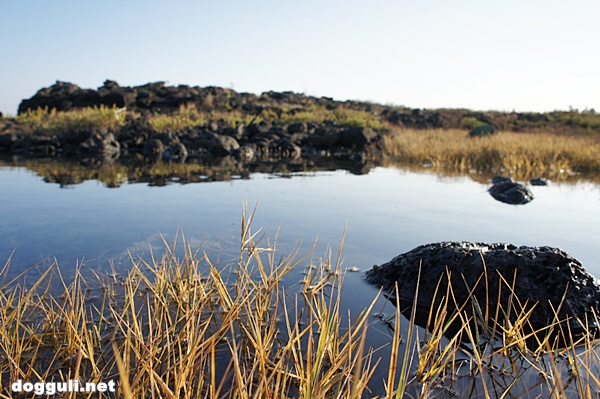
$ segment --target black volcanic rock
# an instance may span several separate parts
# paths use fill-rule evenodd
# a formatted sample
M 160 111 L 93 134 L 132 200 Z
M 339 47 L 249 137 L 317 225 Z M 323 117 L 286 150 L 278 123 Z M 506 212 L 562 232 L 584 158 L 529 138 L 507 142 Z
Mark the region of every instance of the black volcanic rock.
M 597 330 L 594 316 L 600 309 L 600 286 L 597 279 L 587 272 L 580 262 L 558 248 L 517 246 L 502 243 L 490 244 L 471 242 L 439 242 L 420 246 L 366 272 L 367 281 L 393 293 L 394 285 L 398 283 L 398 294 L 403 313 L 409 315 L 416 297 L 416 322 L 425 327 L 431 309 L 439 309 L 442 305 L 442 296 L 446 296 L 449 282 L 456 302 L 449 301 L 449 317 L 457 311 L 457 307 L 466 304 L 464 311 L 467 315 L 476 319 L 475 304 L 485 313 L 487 308 L 490 327 L 495 320 L 499 325 L 506 325 L 506 313 L 510 322 L 514 322 L 519 313 L 534 309 L 524 327 L 527 332 L 537 332 L 528 343 L 533 346 L 549 331 L 545 329 L 554 322 L 556 313 L 563 329 L 568 324 L 571 332 L 576 336 L 584 334 L 586 324 L 593 330 Z M 460 320 L 452 323 L 447 335 L 455 335 L 463 325 Z M 561 343 L 568 343 L 555 327 L 553 335 L 558 336 Z
M 514 205 L 522 205 L 531 202 L 534 198 L 534 194 L 526 187 L 522 184 L 518 183 L 507 177 L 499 176 L 495 176 L 492 180 L 493 186 L 488 189 L 488 191 L 493 198 L 501 202 Z
M 119 157 L 121 147 L 119 141 L 115 138 L 114 134 L 100 131 L 92 133 L 89 138 L 82 142 L 80 144 L 77 150 L 78 155 L 82 158 L 97 158 L 115 160 Z
M 116 81 L 106 80 L 103 85 L 96 90 L 90 89 L 83 89 L 72 83 L 58 81 L 52 86 L 40 89 L 34 96 L 21 102 L 18 110 L 19 114 L 39 108 L 55 109 L 61 111 L 66 111 L 83 107 L 106 106 L 126 107 L 127 109 L 145 112 L 172 112 L 178 110 L 182 106 L 193 104 L 200 108 L 207 109 L 238 109 L 244 104 L 256 101 L 257 95 L 245 93 L 237 93 L 233 90 L 214 87 L 191 87 L 186 85 L 168 86 L 163 82 L 155 82 L 133 87 L 122 87 Z

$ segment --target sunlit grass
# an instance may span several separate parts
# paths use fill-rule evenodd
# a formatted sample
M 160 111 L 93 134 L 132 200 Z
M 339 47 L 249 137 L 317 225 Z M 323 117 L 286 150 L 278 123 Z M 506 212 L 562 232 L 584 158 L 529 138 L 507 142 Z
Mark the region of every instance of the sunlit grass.
M 74 131 L 98 128 L 103 128 L 111 131 L 115 131 L 125 124 L 126 109 L 114 107 L 101 106 L 77 109 L 69 111 L 57 111 L 56 109 L 40 108 L 33 110 L 29 110 L 13 118 L 25 127 L 30 131 L 36 131 L 43 130 L 50 134 L 62 135 Z
M 384 157 L 408 163 L 419 164 L 427 164 L 435 169 L 448 170 L 505 173 L 520 175 L 550 175 L 562 173 L 587 173 L 596 174 L 600 173 L 600 140 L 597 136 L 579 135 L 566 135 L 535 133 L 521 133 L 503 132 L 483 138 L 471 138 L 462 130 L 399 130 L 384 137 Z
M 384 128 L 387 124 L 374 114 L 363 110 L 357 110 L 341 107 L 331 109 L 317 104 L 312 104 L 303 108 L 287 112 L 283 112 L 278 119 L 284 123 L 309 123 L 307 122 L 318 123 L 329 122 L 344 126 L 353 127 L 370 127 L 376 129 Z
M 181 104 L 178 110 L 171 112 L 147 114 L 145 117 L 152 128 L 160 133 L 168 131 L 177 131 L 200 126 L 206 126 L 210 121 L 220 122 L 226 126 L 235 127 L 240 124 L 247 125 L 263 121 L 276 122 L 287 124 L 303 122 L 321 123 L 330 122 L 341 126 L 354 127 L 369 127 L 379 129 L 388 125 L 378 117 L 370 112 L 340 107 L 331 109 L 315 104 L 308 104 L 303 107 L 291 109 L 274 107 L 262 109 L 259 113 L 255 114 L 236 109 L 229 110 L 200 107 L 195 104 Z M 96 128 L 103 128 L 111 131 L 115 131 L 126 123 L 127 118 L 132 119 L 137 119 L 142 117 L 140 113 L 121 108 L 101 106 L 84 108 L 67 111 L 59 111 L 55 109 L 41 108 L 27 111 L 13 118 L 29 131 L 44 130 L 51 134 L 59 135 L 78 130 Z
M 180 105 L 178 112 L 171 114 L 154 114 L 149 117 L 148 122 L 157 132 L 174 131 L 178 131 L 185 128 L 206 125 L 208 121 L 206 113 L 201 111 L 193 104 Z

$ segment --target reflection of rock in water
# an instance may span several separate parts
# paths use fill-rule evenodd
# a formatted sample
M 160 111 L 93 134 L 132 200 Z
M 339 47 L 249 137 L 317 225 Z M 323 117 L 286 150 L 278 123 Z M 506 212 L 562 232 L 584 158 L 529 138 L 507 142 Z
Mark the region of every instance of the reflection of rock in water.
M 578 261 L 559 249 L 547 247 L 518 247 L 508 244 L 490 244 L 466 242 L 440 242 L 418 247 L 366 272 L 366 280 L 392 292 L 397 281 L 402 313 L 409 314 L 416 297 L 416 323 L 426 327 L 431 309 L 439 309 L 442 305 L 442 296 L 446 296 L 449 281 L 456 303 L 449 301 L 448 318 L 462 305 L 467 316 L 477 320 L 474 298 L 484 315 L 488 310 L 487 321 L 491 327 L 494 321 L 501 325 L 506 322 L 504 314 L 510 314 L 509 321 L 514 323 L 518 314 L 523 310 L 529 310 L 535 306 L 535 311 L 530 315 L 524 332 L 536 332 L 530 343 L 535 344 L 535 337 L 543 341 L 543 335 L 548 333 L 547 327 L 553 323 L 556 312 L 561 321 L 571 318 L 567 328 L 575 335 L 582 335 L 584 330 L 579 320 L 593 324 L 594 317 L 591 313 L 600 311 L 600 286 L 596 280 Z M 459 318 L 451 324 L 447 335 L 456 335 L 462 327 L 462 322 Z M 564 342 L 555 328 L 553 333 L 559 337 L 559 343 Z M 513 309 L 519 302 L 524 308 Z M 567 322 L 559 324 L 566 331 Z M 514 296 L 511 290 L 514 280 Z
M 534 199 L 533 193 L 523 185 L 515 182 L 511 178 L 500 176 L 496 176 L 492 178 L 493 186 L 488 191 L 492 197 L 499 201 L 510 204 L 516 205 L 528 203 Z
M 534 186 L 548 186 L 548 180 L 543 178 L 537 178 L 529 180 L 529 183 Z

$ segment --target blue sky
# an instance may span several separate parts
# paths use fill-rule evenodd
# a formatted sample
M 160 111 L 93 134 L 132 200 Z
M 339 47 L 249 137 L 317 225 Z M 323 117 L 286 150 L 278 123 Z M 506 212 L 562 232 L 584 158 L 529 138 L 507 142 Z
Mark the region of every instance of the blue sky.
M 422 108 L 468 108 L 476 110 L 544 111 L 593 108 L 600 112 L 600 0 L 542 1 L 436 0 L 312 1 L 181 1 L 59 1 L 2 0 L 0 4 L 0 36 L 2 43 L 0 70 L 0 112 L 14 115 L 20 101 L 58 80 L 71 82 L 86 88 L 98 88 L 107 78 L 128 86 L 160 81 L 176 84 L 229 87 L 239 91 L 254 92 L 290 90 L 316 96 L 329 96 L 340 100 L 353 99 Z

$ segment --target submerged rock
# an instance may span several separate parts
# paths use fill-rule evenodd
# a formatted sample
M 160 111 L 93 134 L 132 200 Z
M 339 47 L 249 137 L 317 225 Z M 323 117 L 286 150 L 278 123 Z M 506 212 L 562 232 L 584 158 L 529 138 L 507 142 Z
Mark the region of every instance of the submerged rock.
M 492 197 L 499 201 L 514 205 L 522 205 L 531 202 L 534 198 L 534 194 L 526 187 L 522 184 L 518 183 L 507 177 L 499 176 L 495 176 L 492 179 L 493 186 L 487 190 Z
M 393 293 L 395 284 L 398 283 L 398 293 L 401 309 L 405 315 L 409 315 L 416 297 L 415 315 L 417 323 L 425 327 L 431 310 L 436 310 L 443 306 L 443 297 L 448 297 L 449 282 L 455 299 L 448 302 L 448 320 L 463 304 L 465 314 L 477 321 L 477 305 L 492 329 L 494 322 L 505 326 L 507 319 L 514 324 L 518 316 L 533 309 L 524 327 L 524 333 L 534 333 L 527 344 L 534 346 L 551 330 L 547 328 L 557 320 L 565 333 L 567 325 L 574 336 L 580 336 L 586 332 L 586 325 L 592 330 L 597 330 L 595 314 L 600 310 L 600 286 L 597 279 L 587 272 L 580 262 L 558 248 L 517 246 L 500 243 L 491 244 L 471 242 L 439 242 L 420 246 L 366 272 L 367 281 Z M 453 321 L 446 335 L 455 336 L 463 326 L 460 318 Z M 557 325 L 551 335 L 559 338 L 559 344 L 568 344 L 569 340 L 562 336 Z

